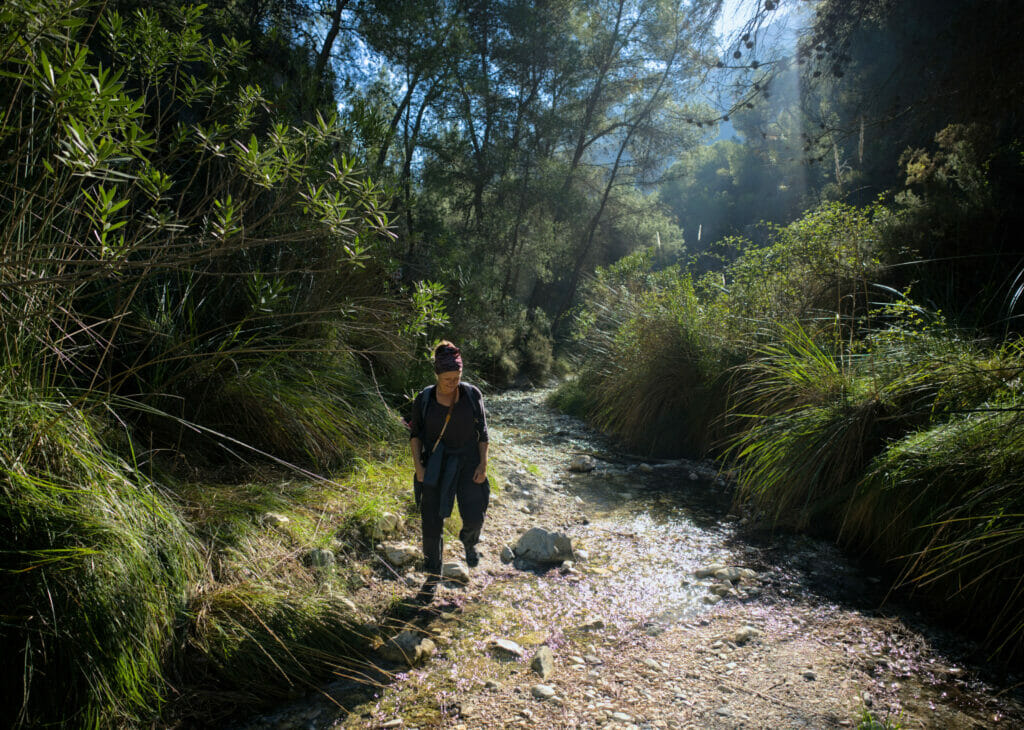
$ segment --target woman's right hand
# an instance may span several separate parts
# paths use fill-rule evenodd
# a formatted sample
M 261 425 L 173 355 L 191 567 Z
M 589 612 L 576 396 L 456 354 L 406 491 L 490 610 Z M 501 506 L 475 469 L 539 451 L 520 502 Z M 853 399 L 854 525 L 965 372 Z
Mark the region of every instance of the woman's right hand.
M 414 467 L 416 481 L 423 483 L 425 475 L 425 468 L 421 463 L 417 463 Z

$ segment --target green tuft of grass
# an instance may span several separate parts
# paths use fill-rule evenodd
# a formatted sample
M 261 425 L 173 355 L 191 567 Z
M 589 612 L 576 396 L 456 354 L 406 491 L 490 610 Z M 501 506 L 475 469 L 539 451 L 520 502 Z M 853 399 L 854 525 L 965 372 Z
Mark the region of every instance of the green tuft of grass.
M 5 549 L 0 556 L 0 587 L 6 599 L 2 651 L 6 657 L 17 657 L 18 680 L 5 683 L 2 716 L 7 727 L 73 723 L 78 727 L 145 724 L 158 714 L 168 692 L 163 669 L 179 638 L 189 594 L 204 574 L 201 547 L 166 492 L 99 445 L 93 417 L 57 392 L 6 388 L 0 396 L 0 534 Z

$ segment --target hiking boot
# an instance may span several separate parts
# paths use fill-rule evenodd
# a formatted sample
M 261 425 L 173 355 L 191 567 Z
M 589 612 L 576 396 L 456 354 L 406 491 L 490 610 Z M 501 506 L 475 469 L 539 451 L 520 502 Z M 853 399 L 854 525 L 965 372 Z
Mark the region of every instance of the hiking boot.
M 466 547 L 465 553 L 466 559 L 466 563 L 469 568 L 474 568 L 478 566 L 479 562 L 479 555 L 475 548 L 476 547 Z

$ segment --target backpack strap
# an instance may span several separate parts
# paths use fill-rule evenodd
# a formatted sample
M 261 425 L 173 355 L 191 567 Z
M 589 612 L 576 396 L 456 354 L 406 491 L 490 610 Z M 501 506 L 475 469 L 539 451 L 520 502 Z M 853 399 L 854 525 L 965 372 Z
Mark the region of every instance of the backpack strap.
M 429 403 L 429 398 L 436 386 L 431 384 L 422 390 L 419 397 L 421 402 L 421 422 L 426 423 L 426 416 Z

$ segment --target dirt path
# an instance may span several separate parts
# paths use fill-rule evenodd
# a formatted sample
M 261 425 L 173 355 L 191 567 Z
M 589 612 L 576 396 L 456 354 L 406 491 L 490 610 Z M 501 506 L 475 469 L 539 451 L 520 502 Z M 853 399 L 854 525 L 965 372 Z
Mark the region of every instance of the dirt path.
M 429 611 L 392 606 L 384 623 L 393 632 L 405 628 L 433 641 L 437 654 L 413 669 L 385 663 L 389 681 L 353 700 L 351 683 L 341 681 L 321 698 L 302 702 L 250 723 L 247 727 L 558 728 L 811 728 L 856 727 L 866 712 L 909 728 L 1024 727 L 1024 712 L 1015 693 L 997 689 L 1020 682 L 1019 678 L 987 676 L 968 660 L 975 648 L 969 643 L 916 624 L 919 618 L 882 603 L 878 579 L 849 564 L 831 546 L 803 538 L 765 536 L 728 513 L 728 487 L 711 465 L 687 462 L 643 463 L 618 453 L 575 421 L 549 411 L 537 392 L 491 397 L 493 457 L 507 484 L 488 514 L 481 561 L 468 586 L 445 584 Z M 567 533 L 586 557 L 574 565 L 541 569 L 501 562 L 500 552 L 533 525 Z M 735 583 L 698 575 L 717 564 L 748 569 Z M 531 668 L 531 659 L 544 645 L 552 651 L 554 672 L 544 679 Z M 570 462 L 585 452 L 596 456 L 596 468 L 584 474 L 569 471 Z M 514 642 L 522 649 L 522 657 L 494 647 L 496 638 Z M 459 544 L 448 544 L 445 560 L 461 559 Z

